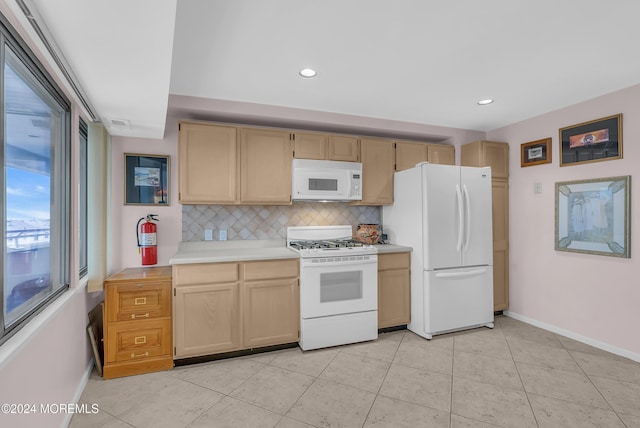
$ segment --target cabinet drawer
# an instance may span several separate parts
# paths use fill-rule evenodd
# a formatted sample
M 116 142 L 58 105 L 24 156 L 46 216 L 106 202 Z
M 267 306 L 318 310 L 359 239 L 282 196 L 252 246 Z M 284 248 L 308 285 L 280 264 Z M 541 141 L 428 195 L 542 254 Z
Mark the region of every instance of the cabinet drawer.
M 398 253 L 378 254 L 378 270 L 380 271 L 392 269 L 410 269 L 410 252 L 404 252 L 402 253 Z
M 184 285 L 205 284 L 217 283 L 234 282 L 238 281 L 238 263 L 207 263 L 205 264 L 194 264 L 174 266 L 173 276 L 176 286 Z
M 144 320 L 171 316 L 171 282 L 144 282 L 125 284 L 107 284 L 106 289 L 107 322 L 138 320 Z
M 111 324 L 107 327 L 106 358 L 108 362 L 134 361 L 171 354 L 171 329 L 172 327 L 170 318 L 161 320 L 154 320 L 142 322 L 124 322 Z
M 250 281 L 253 280 L 259 280 L 279 278 L 298 277 L 299 275 L 299 266 L 298 259 L 284 259 L 286 260 L 268 261 L 262 261 L 248 262 L 243 264 L 243 270 L 244 280 Z

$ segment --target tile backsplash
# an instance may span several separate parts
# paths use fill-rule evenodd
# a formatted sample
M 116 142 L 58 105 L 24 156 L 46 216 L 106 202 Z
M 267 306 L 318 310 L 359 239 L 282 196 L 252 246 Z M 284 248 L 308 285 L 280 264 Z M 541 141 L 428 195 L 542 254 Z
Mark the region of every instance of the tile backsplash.
M 349 224 L 353 226 L 362 223 L 381 223 L 381 211 L 379 207 L 369 206 L 352 206 L 341 203 L 329 203 L 295 202 L 290 206 L 238 206 L 216 205 L 182 205 L 182 240 L 187 242 L 204 241 L 205 229 L 213 229 L 214 240 L 218 239 L 220 229 L 227 229 L 227 240 L 260 239 L 285 239 L 287 226 L 320 225 L 344 225 Z

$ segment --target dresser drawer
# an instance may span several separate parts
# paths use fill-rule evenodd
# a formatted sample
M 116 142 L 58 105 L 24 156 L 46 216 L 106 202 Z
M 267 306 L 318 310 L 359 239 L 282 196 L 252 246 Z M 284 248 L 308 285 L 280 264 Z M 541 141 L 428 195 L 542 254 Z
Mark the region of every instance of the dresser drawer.
M 123 284 L 107 284 L 106 288 L 107 318 L 107 322 L 139 320 L 145 320 L 164 317 L 170 317 L 172 308 L 171 301 L 171 283 L 167 281 L 162 282 L 143 282 Z
M 112 324 L 108 326 L 107 339 L 105 353 L 109 361 L 114 362 L 133 361 L 167 355 L 171 355 L 171 349 L 172 345 L 171 334 L 172 324 L 170 319 L 156 320 L 141 322 L 130 321 Z

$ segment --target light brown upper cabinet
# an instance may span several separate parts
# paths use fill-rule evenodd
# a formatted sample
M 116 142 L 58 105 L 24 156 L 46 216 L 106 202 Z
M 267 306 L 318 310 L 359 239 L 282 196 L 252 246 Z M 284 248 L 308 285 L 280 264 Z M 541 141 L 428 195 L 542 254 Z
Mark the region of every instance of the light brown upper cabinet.
M 251 128 L 240 128 L 240 201 L 244 204 L 269 205 L 291 205 L 292 177 L 293 143 L 290 132 L 269 129 Z
M 492 178 L 507 179 L 509 175 L 508 160 L 508 144 L 503 142 L 481 141 L 477 141 L 462 146 L 461 157 L 461 165 L 476 166 L 490 166 L 492 170 Z
M 492 170 L 492 209 L 493 255 L 494 299 L 494 311 L 499 311 L 507 309 L 509 305 L 509 204 L 508 163 L 509 147 L 507 143 L 486 141 L 478 141 L 461 146 L 461 164 L 467 166 L 490 166 Z
M 455 165 L 455 147 L 450 145 L 402 141 L 404 142 L 396 142 L 396 171 L 400 171 L 414 167 L 418 163 L 427 161 L 431 163 Z
M 357 137 L 347 136 L 296 132 L 291 134 L 295 145 L 294 154 L 295 158 L 306 159 L 334 160 L 339 161 L 350 161 L 355 162 L 359 160 L 359 146 Z
M 396 163 L 395 170 L 400 171 L 412 168 L 418 163 L 428 161 L 428 145 L 424 143 L 402 142 L 397 142 L 395 154 L 396 158 Z
M 360 140 L 361 160 L 363 168 L 362 189 L 363 199 L 354 204 L 361 205 L 389 205 L 393 203 L 393 179 L 395 159 L 395 150 L 393 141 L 381 139 L 373 139 L 363 138 Z
M 360 160 L 359 139 L 356 137 L 349 136 L 329 135 L 328 139 L 327 158 L 329 160 L 358 162 Z
M 451 145 L 439 144 L 428 144 L 427 147 L 428 154 L 427 157 L 428 162 L 438 164 L 455 165 L 455 147 Z
M 326 135 L 322 134 L 306 133 L 295 132 L 292 136 L 294 143 L 294 154 L 295 158 L 308 159 L 317 159 L 321 160 L 326 159 L 327 153 L 327 144 L 328 140 Z
M 178 159 L 179 179 L 179 203 L 200 204 L 209 203 L 232 204 L 238 202 L 238 149 L 236 136 L 237 128 L 233 126 L 227 126 L 181 121 L 179 125 L 179 155 Z

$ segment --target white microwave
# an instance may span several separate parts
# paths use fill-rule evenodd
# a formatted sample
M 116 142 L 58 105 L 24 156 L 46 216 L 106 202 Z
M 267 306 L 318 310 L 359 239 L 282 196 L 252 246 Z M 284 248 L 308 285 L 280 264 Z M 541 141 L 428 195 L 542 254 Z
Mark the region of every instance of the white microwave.
M 350 201 L 362 199 L 362 164 L 357 162 L 318 160 L 294 159 L 292 165 L 292 200 L 321 201 Z

